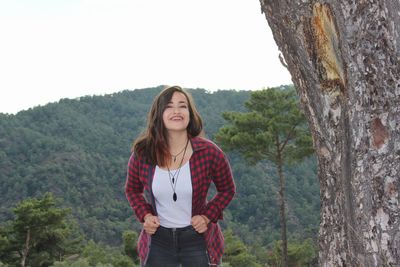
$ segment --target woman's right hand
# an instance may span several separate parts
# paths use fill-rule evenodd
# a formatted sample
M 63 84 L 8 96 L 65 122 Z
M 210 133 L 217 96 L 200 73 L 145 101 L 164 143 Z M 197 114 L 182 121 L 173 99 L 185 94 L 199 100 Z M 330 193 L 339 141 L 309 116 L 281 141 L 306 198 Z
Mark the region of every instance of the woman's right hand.
M 151 235 L 154 234 L 160 225 L 159 219 L 158 217 L 151 214 L 147 214 L 144 218 L 144 222 L 143 227 L 146 232 L 147 233 Z

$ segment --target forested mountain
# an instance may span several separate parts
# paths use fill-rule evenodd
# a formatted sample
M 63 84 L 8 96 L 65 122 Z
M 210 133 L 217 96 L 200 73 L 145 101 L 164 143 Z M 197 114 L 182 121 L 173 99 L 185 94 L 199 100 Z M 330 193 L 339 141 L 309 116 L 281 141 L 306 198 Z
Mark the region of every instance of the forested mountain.
M 72 212 L 86 238 L 110 244 L 120 245 L 122 231 L 129 229 L 138 229 L 139 225 L 133 218 L 131 209 L 125 198 L 124 189 L 126 166 L 130 153 L 130 148 L 134 139 L 145 127 L 146 116 L 153 98 L 162 88 L 158 87 L 123 92 L 102 96 L 87 96 L 76 99 L 62 99 L 58 102 L 20 112 L 16 115 L 0 114 L 0 221 L 4 222 L 12 218 L 11 208 L 19 201 L 28 197 L 37 197 L 46 192 L 51 192 L 63 201 L 63 206 L 72 208 Z M 228 227 L 245 242 L 267 246 L 279 238 L 279 211 L 277 207 L 278 182 L 272 165 L 261 163 L 251 167 L 236 154 L 228 153 L 234 173 L 238 193 L 225 213 L 225 221 L 221 222 L 224 228 Z M 302 163 L 286 168 L 287 185 L 288 227 L 289 237 L 299 239 L 316 236 L 319 212 L 319 192 L 316 175 L 316 164 L 314 158 L 309 158 Z M 204 121 L 206 134 L 211 140 L 218 129 L 225 123 L 221 115 L 223 111 L 246 111 L 243 104 L 249 97 L 251 91 L 219 91 L 211 93 L 201 89 L 190 90 Z

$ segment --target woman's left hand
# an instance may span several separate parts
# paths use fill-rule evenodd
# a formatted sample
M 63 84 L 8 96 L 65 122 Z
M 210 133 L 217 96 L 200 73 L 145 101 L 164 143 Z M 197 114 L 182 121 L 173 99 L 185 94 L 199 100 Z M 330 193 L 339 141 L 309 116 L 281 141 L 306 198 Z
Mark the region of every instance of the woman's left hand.
M 201 233 L 202 233 L 206 232 L 208 223 L 209 223 L 209 219 L 203 215 L 196 215 L 192 217 L 191 222 L 192 225 L 196 231 L 196 232 Z

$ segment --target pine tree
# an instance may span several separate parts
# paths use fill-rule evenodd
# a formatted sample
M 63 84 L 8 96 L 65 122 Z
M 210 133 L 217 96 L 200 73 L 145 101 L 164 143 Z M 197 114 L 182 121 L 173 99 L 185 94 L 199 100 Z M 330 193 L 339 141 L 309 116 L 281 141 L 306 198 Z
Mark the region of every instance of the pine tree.
M 79 245 L 80 237 L 72 235 L 73 225 L 67 221 L 67 217 L 70 213 L 70 209 L 62 208 L 57 207 L 58 202 L 51 193 L 46 193 L 41 199 L 26 199 L 20 202 L 13 210 L 16 218 L 1 230 L 4 249 L 1 254 L 1 261 L 22 266 L 48 266 L 56 260 L 62 260 L 66 253 L 72 253 L 75 248 Z
M 282 266 L 288 267 L 287 248 L 287 242 L 285 206 L 285 179 L 283 169 L 284 163 L 291 163 L 302 159 L 312 153 L 311 139 L 304 116 L 299 109 L 295 91 L 291 88 L 285 89 L 273 88 L 257 91 L 252 93 L 250 99 L 244 104 L 250 112 L 227 112 L 222 115 L 227 120 L 229 124 L 221 128 L 216 136 L 217 143 L 221 143 L 223 149 L 239 151 L 249 162 L 254 164 L 262 160 L 267 160 L 271 162 L 275 165 L 280 182 L 280 188 L 279 192 L 280 200 L 280 215 L 282 247 Z

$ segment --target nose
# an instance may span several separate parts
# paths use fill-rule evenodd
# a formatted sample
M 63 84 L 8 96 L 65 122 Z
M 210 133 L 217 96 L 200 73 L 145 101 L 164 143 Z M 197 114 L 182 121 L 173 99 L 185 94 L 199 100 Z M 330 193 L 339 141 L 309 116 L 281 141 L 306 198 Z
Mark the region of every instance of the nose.
M 173 114 L 178 114 L 179 112 L 179 107 L 174 107 L 173 110 Z

